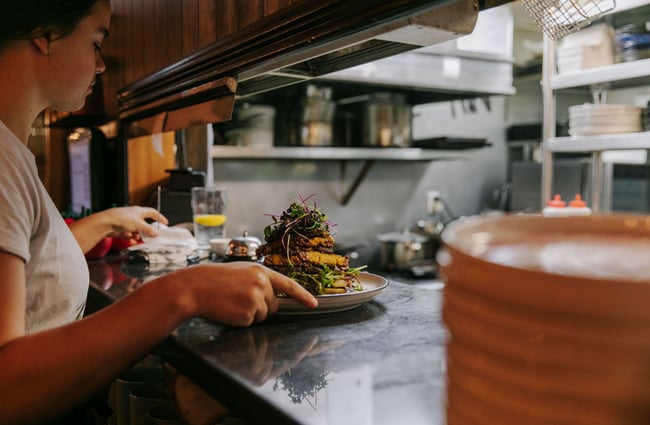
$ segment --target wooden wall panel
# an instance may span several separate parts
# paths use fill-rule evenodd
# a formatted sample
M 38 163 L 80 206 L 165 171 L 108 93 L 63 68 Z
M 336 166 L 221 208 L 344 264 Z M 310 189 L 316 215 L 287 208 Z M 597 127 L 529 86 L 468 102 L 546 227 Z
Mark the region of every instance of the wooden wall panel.
M 292 3 L 290 0 L 264 0 L 263 8 L 264 6 L 263 15 L 267 16 L 283 7 L 285 7 Z
M 132 0 L 130 6 L 130 13 L 131 19 L 129 23 L 132 26 L 128 32 L 129 36 L 129 45 L 127 70 L 130 70 L 126 81 L 131 81 L 147 74 L 143 71 L 148 60 L 144 51 L 145 47 L 145 43 L 143 37 L 145 33 L 145 28 L 143 20 L 143 7 L 146 0 Z M 157 19 L 158 17 L 151 17 Z
M 149 30 L 143 35 L 146 44 L 144 48 L 151 51 L 144 65 L 142 76 L 149 74 L 167 66 L 180 59 L 184 56 L 183 52 L 184 22 L 182 12 L 183 9 L 182 2 L 177 0 L 157 0 L 155 1 L 148 1 L 151 7 L 147 11 L 148 16 L 152 17 L 152 21 L 148 23 Z M 187 38 L 191 40 L 195 38 L 191 36 Z
M 139 19 L 140 23 L 137 37 L 138 39 L 139 51 L 134 53 L 136 57 L 135 61 L 139 60 L 140 64 L 136 73 L 138 78 L 151 72 L 150 69 L 158 69 L 165 63 L 165 59 L 160 57 L 163 49 L 162 45 L 166 43 L 167 25 L 166 19 L 167 15 L 165 0 L 158 0 L 154 1 L 146 0 L 137 0 L 140 4 L 138 9 L 140 14 Z
M 184 56 L 188 55 L 194 52 L 199 42 L 199 2 L 196 0 L 186 0 L 181 2 L 181 18 L 182 20 L 180 28 L 181 48 L 181 54 Z
M 129 35 L 124 29 L 126 26 L 126 21 L 130 18 L 125 10 L 125 6 L 128 0 L 112 0 L 112 12 L 111 26 L 109 32 L 109 36 L 104 42 L 102 48 L 102 55 L 106 65 L 106 72 L 98 77 L 101 81 L 103 92 L 103 100 L 106 112 L 109 117 L 115 117 L 117 109 L 117 100 L 116 95 L 120 87 L 125 86 L 128 79 L 128 71 L 127 64 L 131 61 L 125 57 L 129 53 L 127 38 Z
M 110 118 L 117 117 L 117 92 L 130 83 L 174 63 L 199 49 L 256 21 L 292 3 L 296 0 L 112 0 L 113 16 L 109 37 L 102 48 L 108 71 L 102 76 L 103 96 L 106 111 Z
M 175 137 L 174 132 L 168 132 L 158 136 L 148 136 L 129 139 L 127 148 L 128 160 L 128 185 L 129 203 L 133 205 L 138 204 L 142 205 L 149 204 L 150 196 L 159 185 L 164 185 L 170 175 L 164 171 L 175 167 L 175 157 L 174 153 Z M 162 137 L 162 141 L 154 142 L 154 137 Z
M 222 19 L 221 9 L 218 9 L 216 0 L 198 0 L 198 10 L 199 14 L 197 28 L 198 26 L 198 43 L 194 51 L 215 41 L 219 38 L 217 31 L 217 28 Z
M 249 0 L 245 2 L 240 2 L 236 3 L 238 7 L 238 14 L 236 18 L 239 28 L 242 28 L 263 18 L 264 16 L 264 9 L 262 0 Z
M 237 3 L 229 0 L 215 0 L 215 5 L 219 15 L 219 19 L 215 21 L 216 33 L 216 40 L 236 31 L 238 28 L 236 17 L 237 13 Z

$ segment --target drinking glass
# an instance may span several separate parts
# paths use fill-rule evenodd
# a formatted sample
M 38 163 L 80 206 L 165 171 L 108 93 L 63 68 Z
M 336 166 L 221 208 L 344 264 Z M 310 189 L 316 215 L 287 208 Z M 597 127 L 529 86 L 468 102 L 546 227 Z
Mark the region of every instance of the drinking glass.
M 227 193 L 226 189 L 221 188 L 199 187 L 192 187 L 191 200 L 193 216 L 194 233 L 199 249 L 210 249 L 210 239 L 221 238 L 225 236 Z

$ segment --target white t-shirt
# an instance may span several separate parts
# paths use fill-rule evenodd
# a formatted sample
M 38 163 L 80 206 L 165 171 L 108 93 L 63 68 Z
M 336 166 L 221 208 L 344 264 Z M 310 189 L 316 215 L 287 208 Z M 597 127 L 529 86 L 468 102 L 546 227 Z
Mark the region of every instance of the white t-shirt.
M 89 271 L 82 251 L 39 178 L 34 155 L 0 120 L 0 250 L 16 255 L 25 261 L 26 289 L 26 332 L 31 333 L 68 323 L 83 316 L 89 284 Z M 4 284 L 2 276 L 0 271 L 0 285 Z

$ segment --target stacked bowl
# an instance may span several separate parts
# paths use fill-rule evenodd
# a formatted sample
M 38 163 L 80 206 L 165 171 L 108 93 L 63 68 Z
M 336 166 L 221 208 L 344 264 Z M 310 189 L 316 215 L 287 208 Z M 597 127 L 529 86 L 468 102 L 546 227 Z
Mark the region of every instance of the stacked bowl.
M 442 234 L 444 248 L 438 257 L 445 281 L 443 316 L 449 333 L 447 348 L 448 370 L 447 424 L 590 424 L 650 424 L 650 255 L 650 216 L 619 216 L 547 217 L 526 215 L 495 217 L 478 217 L 451 223 Z

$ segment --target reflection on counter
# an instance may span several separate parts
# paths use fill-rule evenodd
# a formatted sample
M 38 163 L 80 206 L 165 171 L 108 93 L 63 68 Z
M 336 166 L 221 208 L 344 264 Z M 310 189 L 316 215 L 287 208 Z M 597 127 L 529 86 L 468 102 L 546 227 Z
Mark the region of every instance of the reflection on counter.
M 399 318 L 389 315 L 382 303 L 369 302 L 358 308 L 347 312 L 302 318 L 278 316 L 247 329 L 220 328 L 202 319 L 193 319 L 175 333 L 180 342 L 191 345 L 212 363 L 220 365 L 256 387 L 256 391 L 274 403 L 291 406 L 292 415 L 301 423 L 356 424 L 419 423 L 442 424 L 444 407 L 444 377 L 446 369 L 444 345 L 444 333 L 431 328 L 426 339 L 433 337 L 439 342 L 425 353 L 413 353 L 395 348 L 386 351 L 386 338 L 391 339 L 391 346 L 398 347 L 402 339 L 415 330 L 401 325 Z M 388 404 L 388 394 L 397 388 L 401 395 Z M 398 296 L 397 304 L 406 306 L 407 300 Z M 397 416 L 415 421 L 401 422 Z M 391 409 L 387 406 L 396 404 L 401 407 Z M 413 361 L 404 361 L 404 355 Z

